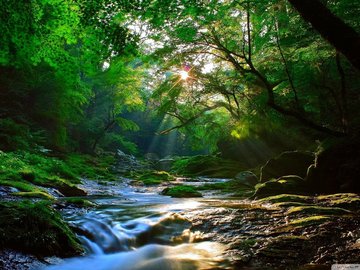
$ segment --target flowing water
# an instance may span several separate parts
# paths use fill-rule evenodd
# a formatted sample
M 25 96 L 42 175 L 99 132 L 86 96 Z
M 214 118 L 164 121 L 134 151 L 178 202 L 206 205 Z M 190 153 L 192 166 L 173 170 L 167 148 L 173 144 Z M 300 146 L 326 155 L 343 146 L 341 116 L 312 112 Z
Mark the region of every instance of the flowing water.
M 46 267 L 46 270 L 74 270 L 78 269 L 95 270 L 143 270 L 198 269 L 229 269 L 228 264 L 223 256 L 223 251 L 227 248 L 220 243 L 208 241 L 199 241 L 201 232 L 195 232 L 190 230 L 192 224 L 182 215 L 194 209 L 199 210 L 210 207 L 205 198 L 193 199 L 172 198 L 165 196 L 159 195 L 159 189 L 135 188 L 127 184 L 126 180 L 122 185 L 104 186 L 89 181 L 84 184 L 90 195 L 88 199 L 97 204 L 96 208 L 85 211 L 81 211 L 74 209 L 69 209 L 64 212 L 65 219 L 70 223 L 77 233 L 86 251 L 86 256 L 65 260 L 58 265 Z

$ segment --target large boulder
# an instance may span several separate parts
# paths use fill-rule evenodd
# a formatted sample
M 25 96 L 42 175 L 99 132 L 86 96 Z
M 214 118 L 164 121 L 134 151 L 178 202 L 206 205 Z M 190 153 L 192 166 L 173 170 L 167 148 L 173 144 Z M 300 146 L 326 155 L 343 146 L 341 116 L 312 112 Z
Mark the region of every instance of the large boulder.
M 235 180 L 237 180 L 237 182 L 245 185 L 253 187 L 254 186 L 259 183 L 256 175 L 250 171 L 244 171 L 239 173 L 235 176 Z
M 330 145 L 331 146 L 323 146 L 324 149 L 317 154 L 315 164 L 309 168 L 306 180 L 311 187 L 315 189 L 319 193 L 327 194 L 341 192 L 347 192 L 360 193 L 360 136 L 350 138 L 345 138 Z
M 75 185 L 66 183 L 65 182 L 56 187 L 58 191 L 66 197 L 73 197 L 86 196 L 87 194 L 84 190 L 80 188 Z
M 261 183 L 255 186 L 255 193 L 253 197 L 257 198 L 261 198 L 283 194 L 290 194 L 307 195 L 311 193 L 308 187 L 306 182 L 301 177 L 294 175 L 290 175 L 288 176 L 284 176 L 278 179 L 274 179 L 266 182 L 265 183 Z
M 163 158 L 165 159 L 160 159 L 155 165 L 155 169 L 163 171 L 170 171 L 175 161 L 174 159 L 170 158 Z
M 307 173 L 308 167 L 314 163 L 315 158 L 313 153 L 309 152 L 291 151 L 287 151 L 289 152 L 284 152 L 277 157 L 269 160 L 267 162 L 262 168 L 261 166 L 260 182 L 263 183 L 272 179 L 276 179 L 283 176 L 288 175 L 296 175 L 305 178 Z
M 34 203 L 27 201 L 19 201 L 15 202 L 0 202 L 0 250 L 7 249 L 11 249 L 35 255 L 40 258 L 47 256 L 55 256 L 66 257 L 80 255 L 83 250 L 76 236 L 64 221 L 59 213 L 54 210 L 46 202 L 40 202 Z

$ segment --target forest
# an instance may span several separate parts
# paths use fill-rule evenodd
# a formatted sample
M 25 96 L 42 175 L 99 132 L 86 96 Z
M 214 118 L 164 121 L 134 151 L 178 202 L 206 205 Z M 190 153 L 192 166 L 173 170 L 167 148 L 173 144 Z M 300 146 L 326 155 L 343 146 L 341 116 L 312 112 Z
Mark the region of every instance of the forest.
M 96 270 L 285 269 L 339 269 L 336 265 L 345 264 L 349 267 L 360 267 L 360 42 L 360 2 L 355 0 L 130 0 L 0 0 L 0 270 L 62 270 L 91 269 Z

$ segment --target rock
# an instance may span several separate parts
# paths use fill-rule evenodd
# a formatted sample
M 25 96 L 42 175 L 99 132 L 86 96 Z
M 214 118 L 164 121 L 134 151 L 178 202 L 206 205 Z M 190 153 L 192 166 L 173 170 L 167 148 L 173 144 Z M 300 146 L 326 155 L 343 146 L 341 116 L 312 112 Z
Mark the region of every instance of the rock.
M 175 180 L 176 178 L 167 172 L 165 171 L 148 171 L 136 177 L 136 179 L 141 181 L 146 185 L 157 185 L 167 182 Z
M 301 177 L 294 175 L 288 175 L 290 176 L 285 176 L 278 179 L 274 179 L 266 182 L 265 183 L 261 183 L 255 186 L 255 193 L 253 196 L 256 198 L 262 198 L 282 194 L 293 194 L 306 195 L 310 193 L 305 181 Z
M 0 251 L 0 269 L 5 270 L 20 270 L 39 269 L 43 269 L 47 266 L 46 265 L 45 263 L 41 261 L 35 256 L 27 254 L 23 254 L 23 253 L 8 249 L 5 249 Z
M 117 160 L 116 164 L 113 168 L 114 171 L 118 173 L 125 173 L 130 171 L 134 171 L 140 169 L 144 169 L 145 167 L 145 165 L 140 163 L 133 155 L 130 155 L 126 154 L 120 150 L 118 150 L 116 154 L 116 158 Z
M 351 192 L 360 193 L 360 141 L 358 136 L 353 138 L 346 138 L 333 144 L 320 152 L 316 157 L 315 164 L 309 168 L 306 180 L 311 186 L 315 188 L 318 193 L 327 194 L 341 192 Z
M 71 197 L 86 196 L 87 194 L 84 190 L 80 188 L 75 185 L 69 184 L 64 182 L 60 184 L 62 185 L 56 187 L 60 193 L 67 197 Z
M 192 186 L 180 185 L 182 186 L 169 187 L 164 189 L 161 193 L 163 195 L 172 196 L 170 197 L 185 198 L 198 197 L 202 197 L 202 194 L 199 192 Z
M 295 215 L 295 214 L 304 216 L 311 215 L 323 215 L 332 216 L 349 215 L 352 213 L 351 212 L 345 209 L 337 207 L 326 207 L 316 206 L 306 205 L 304 206 L 298 206 L 290 207 L 288 211 L 287 210 L 287 215 Z
M 339 207 L 352 210 L 358 210 L 360 207 L 360 196 L 356 194 L 352 193 L 339 193 L 337 194 L 326 195 L 318 196 L 317 199 L 318 203 L 326 205 L 334 206 L 335 207 Z
M 155 153 L 146 153 L 145 155 L 144 153 L 144 158 L 150 161 L 158 161 L 160 159 L 158 155 Z
M 277 157 L 269 160 L 267 162 L 261 169 L 260 182 L 263 183 L 269 180 L 278 178 L 285 175 L 297 175 L 303 178 L 305 178 L 307 171 L 309 166 L 314 163 L 314 155 L 310 152 L 291 151 L 289 152 L 284 152 Z
M 6 249 L 11 249 L 35 255 L 39 257 L 48 256 L 57 256 L 64 257 L 78 255 L 83 251 L 75 235 L 61 218 L 61 215 L 54 210 L 47 204 L 43 202 L 31 203 L 28 201 L 21 202 L 8 203 L 0 202 L 0 233 L 1 237 L 0 244 L 0 250 Z
M 155 165 L 155 169 L 165 171 L 170 171 L 172 166 L 175 161 L 174 159 L 168 158 L 166 159 L 160 159 Z
M 251 186 L 252 187 L 258 184 L 258 180 L 257 176 L 253 173 L 249 171 L 245 171 L 238 173 L 235 177 L 236 180 L 245 185 Z
M 259 202 L 264 203 L 262 202 L 277 203 L 291 202 L 304 203 L 311 203 L 312 201 L 312 197 L 300 195 L 288 194 L 282 194 L 278 195 L 267 197 L 264 198 L 259 200 Z

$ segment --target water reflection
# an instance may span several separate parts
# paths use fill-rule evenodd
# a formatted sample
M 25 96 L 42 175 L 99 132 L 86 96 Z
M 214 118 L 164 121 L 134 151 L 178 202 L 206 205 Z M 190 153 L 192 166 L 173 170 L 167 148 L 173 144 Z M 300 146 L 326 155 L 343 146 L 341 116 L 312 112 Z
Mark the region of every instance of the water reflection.
M 219 263 L 223 261 L 222 254 L 225 248 L 223 245 L 211 242 L 201 242 L 203 243 L 191 244 L 184 244 L 173 247 L 153 244 L 145 246 L 134 251 L 105 255 L 101 255 L 82 258 L 71 259 L 60 265 L 56 266 L 48 267 L 47 270 L 72 270 L 76 269 L 99 270 L 192 270 L 219 269 L 218 267 Z

